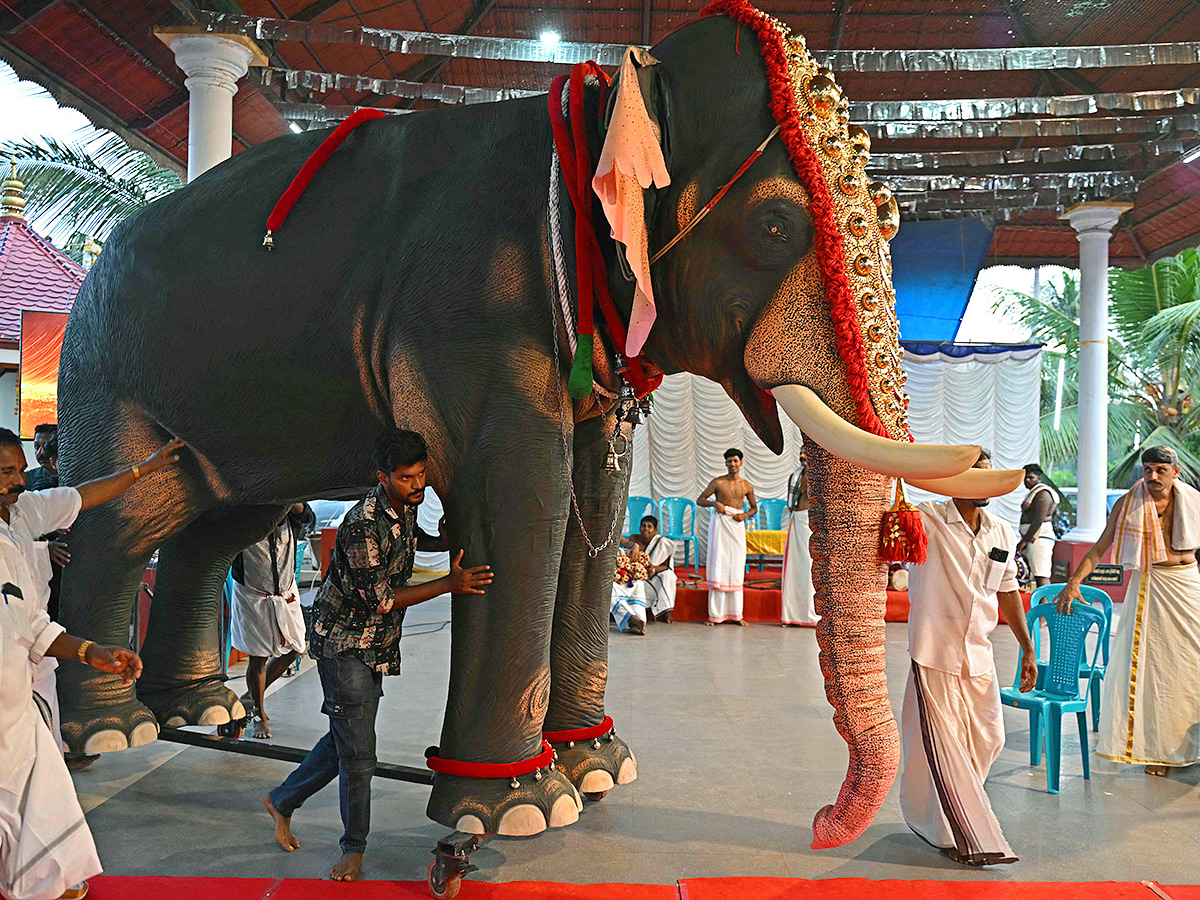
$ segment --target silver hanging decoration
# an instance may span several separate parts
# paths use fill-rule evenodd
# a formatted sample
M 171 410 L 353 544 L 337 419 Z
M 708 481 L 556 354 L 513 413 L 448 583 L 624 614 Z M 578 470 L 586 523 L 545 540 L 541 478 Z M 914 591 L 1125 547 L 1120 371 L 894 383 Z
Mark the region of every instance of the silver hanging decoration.
M 197 23 L 213 34 L 240 35 L 259 40 L 322 43 L 349 43 L 376 48 L 383 52 L 467 58 L 569 64 L 594 60 L 601 65 L 618 66 L 629 44 L 561 41 L 551 45 L 538 40 L 449 34 L 340 25 L 260 17 L 197 12 Z M 1200 63 L 1200 41 L 1107 46 L 1017 47 L 989 49 L 900 50 L 852 50 L 813 54 L 819 63 L 837 71 L 882 72 L 994 71 L 1106 68 L 1169 65 L 1191 65 Z
M 1078 137 L 1100 134 L 1159 134 L 1172 137 L 1180 131 L 1200 131 L 1200 114 L 1177 114 L 1163 116 L 1074 118 L 1055 119 L 1051 118 L 928 122 L 863 122 L 862 126 L 872 138 L 907 139 L 1041 137 Z
M 303 87 L 321 93 L 333 91 L 351 91 L 379 95 L 431 101 L 452 105 L 487 103 L 534 96 L 546 92 L 511 88 L 482 88 L 409 81 L 274 67 L 264 67 L 264 83 L 269 83 L 272 76 L 281 76 L 289 88 Z

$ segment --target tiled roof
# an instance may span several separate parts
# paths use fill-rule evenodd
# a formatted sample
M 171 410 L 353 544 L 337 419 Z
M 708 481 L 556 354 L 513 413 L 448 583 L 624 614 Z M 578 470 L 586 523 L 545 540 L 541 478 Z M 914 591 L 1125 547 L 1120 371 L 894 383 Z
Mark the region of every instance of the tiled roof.
M 0 217 L 0 341 L 19 341 L 21 309 L 69 312 L 86 274 L 84 269 L 39 235 L 19 216 Z

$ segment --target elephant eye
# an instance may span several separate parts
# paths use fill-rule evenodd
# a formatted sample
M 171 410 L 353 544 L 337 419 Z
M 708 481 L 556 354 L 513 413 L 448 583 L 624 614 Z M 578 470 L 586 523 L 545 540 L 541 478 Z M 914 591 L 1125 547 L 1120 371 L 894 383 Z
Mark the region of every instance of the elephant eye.
M 765 236 L 768 240 L 776 242 L 785 243 L 790 240 L 789 225 L 788 221 L 783 217 L 777 214 L 773 214 L 765 218 L 762 222 L 762 228 Z

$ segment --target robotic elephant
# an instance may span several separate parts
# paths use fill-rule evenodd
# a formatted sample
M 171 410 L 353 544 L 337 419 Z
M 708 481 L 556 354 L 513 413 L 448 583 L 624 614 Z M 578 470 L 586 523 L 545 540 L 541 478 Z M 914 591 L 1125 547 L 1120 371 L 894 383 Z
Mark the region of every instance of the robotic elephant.
M 88 276 L 69 321 L 60 365 L 61 467 L 67 483 L 79 483 L 179 434 L 194 451 L 167 479 L 79 519 L 63 588 L 64 625 L 108 642 L 124 641 L 134 589 L 151 552 L 160 547 L 158 583 L 137 692 L 109 677 L 71 668 L 62 672 L 64 736 L 69 747 L 94 753 L 148 742 L 160 723 L 218 724 L 241 711 L 219 676 L 216 597 L 232 556 L 267 532 L 291 501 L 353 495 L 370 485 L 369 447 L 380 427 L 392 423 L 424 433 L 431 448 L 430 481 L 444 499 L 453 543 L 495 570 L 487 599 L 454 598 L 451 678 L 439 755 L 465 763 L 504 763 L 537 757 L 544 733 L 592 732 L 605 721 L 608 600 L 615 546 L 603 544 L 624 508 L 628 476 L 604 471 L 626 362 L 651 383 L 658 373 L 689 371 L 720 382 L 769 448 L 783 450 L 777 402 L 807 435 L 821 663 L 836 724 L 851 750 L 841 795 L 815 821 L 815 847 L 851 841 L 871 822 L 894 778 L 899 747 L 883 674 L 884 569 L 878 562 L 880 528 L 895 476 L 956 496 L 995 496 L 1016 486 L 1009 474 L 969 470 L 977 448 L 916 447 L 908 442 L 887 241 L 899 223 L 895 200 L 863 174 L 870 140 L 852 126 L 832 73 L 818 69 L 801 40 L 742 0 L 717 0 L 700 19 L 623 65 L 613 104 L 601 105 L 599 79 L 590 79 L 566 117 L 595 160 L 629 111 L 650 119 L 649 176 L 619 151 L 613 169 L 626 178 L 602 204 L 589 194 L 578 208 L 609 228 L 597 228 L 600 277 L 610 291 L 616 319 L 597 321 L 591 359 L 597 390 L 577 400 L 564 391 L 574 324 L 559 308 L 553 236 L 576 228 L 570 203 L 551 221 L 550 196 L 578 186 L 550 180 L 554 139 L 544 97 L 368 121 L 324 164 L 268 253 L 261 245 L 266 214 L 324 135 L 289 135 L 241 154 L 123 223 Z M 427 808 L 432 819 L 467 831 L 527 834 L 575 821 L 580 798 L 635 779 L 637 763 L 611 730 L 600 740 L 560 742 L 558 766 L 519 780 L 439 773 Z M 567 252 L 564 281 L 577 285 L 574 254 Z M 647 256 L 683 235 L 653 266 Z

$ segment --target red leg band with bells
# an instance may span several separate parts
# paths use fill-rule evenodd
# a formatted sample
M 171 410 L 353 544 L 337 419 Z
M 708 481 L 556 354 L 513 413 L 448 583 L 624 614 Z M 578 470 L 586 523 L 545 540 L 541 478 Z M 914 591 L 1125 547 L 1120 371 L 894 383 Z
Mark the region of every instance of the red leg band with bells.
M 543 739 L 548 742 L 557 743 L 580 741 L 584 741 L 605 736 L 614 730 L 614 723 L 611 717 L 607 716 L 597 725 L 585 728 L 550 732 L 543 732 Z
M 431 754 L 437 752 L 437 748 L 428 749 L 426 761 L 428 768 L 437 773 L 474 778 L 511 778 L 532 773 L 538 770 L 551 767 L 556 751 L 543 739 L 541 753 L 529 759 L 508 763 L 490 763 L 466 762 L 440 758 Z

